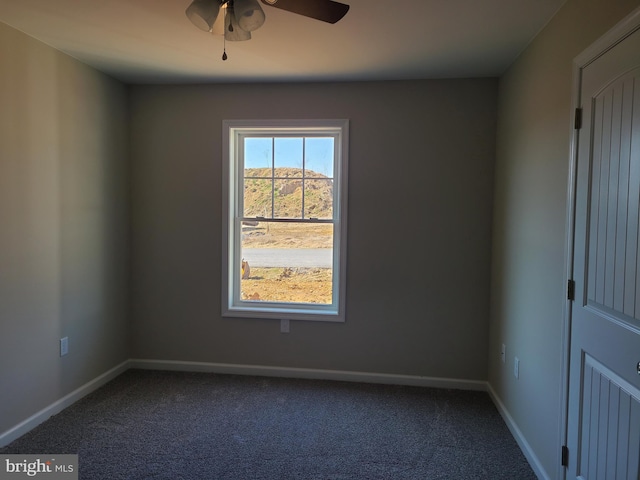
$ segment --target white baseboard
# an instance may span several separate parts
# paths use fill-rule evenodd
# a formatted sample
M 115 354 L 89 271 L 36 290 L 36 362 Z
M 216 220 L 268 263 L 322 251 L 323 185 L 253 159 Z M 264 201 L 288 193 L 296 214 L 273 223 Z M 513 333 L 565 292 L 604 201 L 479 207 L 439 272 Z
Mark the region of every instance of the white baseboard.
M 31 416 L 22 422 L 8 430 L 0 434 L 0 447 L 5 446 L 37 426 L 52 416 L 60 412 L 66 408 L 129 369 L 129 362 L 128 360 L 99 376 Z
M 132 359 L 129 364 L 130 368 L 135 368 L 151 370 L 162 370 L 217 373 L 222 374 L 251 375 L 290 378 L 316 379 L 368 383 L 426 387 L 482 391 L 487 391 L 487 382 L 483 381 L 453 379 L 406 375 L 385 374 L 347 371 L 265 366 L 228 364 L 200 362 L 170 361 L 139 359 Z
M 502 417 L 513 436 L 539 480 L 551 480 L 538 458 L 506 408 L 489 383 L 487 382 L 488 392 Z

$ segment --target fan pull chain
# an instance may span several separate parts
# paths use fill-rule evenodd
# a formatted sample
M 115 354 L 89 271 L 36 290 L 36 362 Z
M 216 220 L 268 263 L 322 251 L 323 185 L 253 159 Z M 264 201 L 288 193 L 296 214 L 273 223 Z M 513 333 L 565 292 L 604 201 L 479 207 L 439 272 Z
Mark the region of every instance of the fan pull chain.
M 226 51 L 226 33 L 224 30 L 225 27 L 223 27 L 223 50 L 222 61 L 226 61 L 228 57 Z M 226 22 L 227 8 L 222 9 L 224 10 L 223 14 L 224 16 L 223 21 L 223 25 L 226 26 Z

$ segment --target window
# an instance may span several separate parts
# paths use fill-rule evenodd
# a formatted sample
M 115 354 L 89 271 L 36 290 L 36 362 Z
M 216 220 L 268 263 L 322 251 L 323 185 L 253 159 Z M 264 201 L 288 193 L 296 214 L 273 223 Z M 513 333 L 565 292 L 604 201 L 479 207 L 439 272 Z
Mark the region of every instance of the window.
M 228 316 L 307 320 L 344 321 L 345 299 L 348 120 L 296 120 L 292 121 L 224 121 L 223 126 L 223 203 L 224 207 L 223 252 L 223 315 Z

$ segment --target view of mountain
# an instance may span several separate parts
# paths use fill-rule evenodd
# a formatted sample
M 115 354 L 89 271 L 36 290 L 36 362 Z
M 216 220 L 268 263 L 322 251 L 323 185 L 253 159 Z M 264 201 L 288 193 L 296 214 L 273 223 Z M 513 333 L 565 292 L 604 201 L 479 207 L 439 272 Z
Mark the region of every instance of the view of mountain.
M 270 169 L 266 168 L 245 169 L 244 210 L 245 217 L 285 218 L 319 218 L 323 219 L 332 218 L 333 212 L 333 179 L 307 169 L 287 168 Z

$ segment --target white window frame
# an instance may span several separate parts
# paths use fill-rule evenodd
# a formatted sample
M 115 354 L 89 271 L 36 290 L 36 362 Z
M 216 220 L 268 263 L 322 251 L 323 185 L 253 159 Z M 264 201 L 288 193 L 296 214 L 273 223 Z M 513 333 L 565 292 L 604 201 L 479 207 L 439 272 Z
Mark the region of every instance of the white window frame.
M 222 270 L 222 317 L 232 317 L 345 322 L 347 239 L 347 192 L 349 121 L 345 119 L 332 120 L 224 120 L 222 138 L 223 247 Z M 240 297 L 241 260 L 239 256 L 241 241 L 240 213 L 238 207 L 242 202 L 240 197 L 243 193 L 241 182 L 243 175 L 242 162 L 238 160 L 240 139 L 251 134 L 257 135 L 308 136 L 318 135 L 335 137 L 334 144 L 333 233 L 333 288 L 331 305 L 301 304 L 296 303 L 243 301 Z

